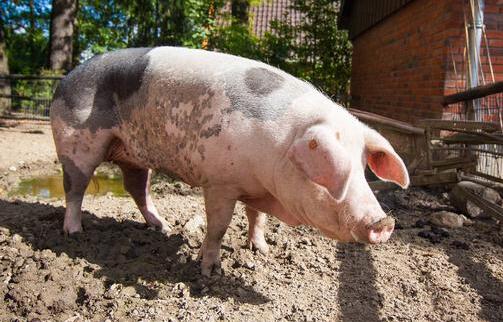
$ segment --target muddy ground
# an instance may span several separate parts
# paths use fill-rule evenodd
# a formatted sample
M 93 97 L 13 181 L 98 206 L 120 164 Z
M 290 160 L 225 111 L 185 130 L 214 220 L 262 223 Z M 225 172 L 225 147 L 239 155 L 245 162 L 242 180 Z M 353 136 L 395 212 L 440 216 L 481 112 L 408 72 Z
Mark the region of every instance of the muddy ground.
M 267 240 L 272 249 L 267 257 L 246 249 L 246 222 L 242 207 L 238 207 L 223 244 L 222 255 L 223 275 L 204 280 L 200 275 L 196 255 L 204 235 L 201 229 L 189 234 L 183 226 L 190 219 L 203 214 L 204 209 L 201 194 L 180 184 L 159 180 L 155 185 L 155 201 L 160 211 L 173 226 L 173 232 L 168 236 L 147 228 L 131 197 L 87 196 L 84 201 L 84 234 L 66 238 L 62 232 L 64 208 L 62 200 L 9 195 L 21 179 L 29 176 L 58 173 L 50 129 L 47 125 L 1 121 L 0 127 L 0 268 L 0 321 L 171 321 L 218 320 L 243 321 L 503 321 L 503 235 L 493 220 L 475 220 L 475 225 L 441 232 L 432 240 L 419 237 L 418 233 L 431 228 L 420 221 L 434 211 L 452 209 L 445 194 L 447 187 L 427 190 L 417 189 L 380 193 L 378 197 L 383 207 L 397 219 L 398 227 L 389 243 L 377 246 L 338 244 L 307 227 L 291 228 L 273 219 L 268 222 Z

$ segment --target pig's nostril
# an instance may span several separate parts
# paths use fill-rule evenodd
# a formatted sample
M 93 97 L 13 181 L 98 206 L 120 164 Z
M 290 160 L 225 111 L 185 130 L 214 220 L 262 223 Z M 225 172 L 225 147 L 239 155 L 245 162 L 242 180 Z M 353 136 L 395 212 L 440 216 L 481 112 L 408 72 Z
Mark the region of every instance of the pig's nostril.
M 381 219 L 380 220 L 369 225 L 367 227 L 368 230 L 372 230 L 379 231 L 385 229 L 393 229 L 395 224 L 395 219 L 392 217 L 388 216 Z
M 373 224 L 368 227 L 368 239 L 370 243 L 377 243 L 386 242 L 392 234 L 394 228 L 395 220 L 391 217 L 386 217 Z

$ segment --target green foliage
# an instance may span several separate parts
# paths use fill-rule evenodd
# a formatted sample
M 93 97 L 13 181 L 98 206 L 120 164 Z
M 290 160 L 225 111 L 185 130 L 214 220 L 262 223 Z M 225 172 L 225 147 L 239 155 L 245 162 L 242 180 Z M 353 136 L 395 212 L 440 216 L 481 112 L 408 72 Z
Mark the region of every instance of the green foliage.
M 50 0 L 33 1 L 25 0 L 12 1 L 0 2 L 0 13 L 4 22 L 4 29 L 7 55 L 9 63 L 9 69 L 11 73 L 21 73 L 28 74 L 38 73 L 42 67 L 46 65 L 46 61 L 48 52 L 48 31 L 50 20 L 50 11 L 48 7 Z
M 260 50 L 260 40 L 255 36 L 253 34 L 247 26 L 237 24 L 233 24 L 228 26 L 216 28 L 211 35 L 210 41 L 212 48 L 225 53 L 228 53 L 252 59 L 262 59 L 262 54 Z
M 272 31 L 260 39 L 253 34 L 251 26 L 218 10 L 231 0 L 204 1 L 200 0 L 79 0 L 74 39 L 74 63 L 77 64 L 94 55 L 119 48 L 146 46 L 173 45 L 195 48 L 206 48 L 264 61 L 299 77 L 309 81 L 332 97 L 342 97 L 347 91 L 349 82 L 351 49 L 346 32 L 338 30 L 336 22 L 340 0 L 292 0 L 292 7 L 303 15 L 303 19 L 295 26 L 290 25 L 286 16 L 279 21 L 271 22 Z M 14 2 L 0 3 L 0 14 L 6 17 L 5 26 L 7 49 L 11 73 L 37 74 L 47 65 L 51 0 L 20 0 Z M 269 0 L 250 0 L 249 4 L 253 6 Z
M 336 22 L 340 1 L 328 0 L 294 0 L 291 7 L 300 12 L 304 17 L 298 25 L 291 25 L 288 21 L 288 15 L 279 21 L 271 21 L 272 32 L 268 32 L 263 38 L 257 38 L 251 31 L 250 26 L 238 25 L 229 22 L 225 27 L 216 28 L 211 36 L 212 47 L 220 51 L 266 62 L 310 82 L 333 98 L 344 100 L 349 88 L 349 82 L 351 71 L 351 45 L 348 38 L 347 32 L 338 30 Z
M 338 30 L 336 20 L 338 13 L 340 1 L 326 0 L 294 0 L 292 6 L 296 10 L 302 13 L 304 17 L 298 25 L 293 26 L 288 23 L 286 19 L 276 22 L 272 26 L 273 32 L 266 35 L 263 40 L 263 49 L 265 56 L 271 64 L 275 65 L 299 77 L 311 82 L 317 87 L 332 97 L 342 97 L 348 92 L 351 69 L 351 45 L 346 31 Z
M 126 28 L 126 19 L 121 7 L 117 6 L 114 1 L 100 0 L 80 0 L 76 18 L 75 27 L 73 59 L 74 65 L 94 55 L 115 49 L 124 48 L 128 46 Z
M 20 97 L 28 97 L 32 100 L 16 99 L 12 100 L 12 110 L 15 111 L 21 109 L 28 110 L 37 115 L 43 115 L 48 116 L 48 109 L 54 92 L 59 82 L 58 80 L 46 79 L 37 79 L 33 80 L 11 80 L 11 87 L 12 95 Z M 43 69 L 38 73 L 42 76 L 59 76 L 57 73 L 51 70 Z

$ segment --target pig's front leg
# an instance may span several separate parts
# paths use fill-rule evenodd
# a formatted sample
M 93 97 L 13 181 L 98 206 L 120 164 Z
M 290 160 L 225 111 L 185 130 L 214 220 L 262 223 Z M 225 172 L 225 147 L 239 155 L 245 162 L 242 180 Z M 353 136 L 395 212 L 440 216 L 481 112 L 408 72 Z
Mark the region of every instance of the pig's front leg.
M 267 219 L 266 214 L 246 206 L 245 210 L 249 225 L 248 230 L 248 246 L 251 250 L 254 248 L 258 250 L 263 254 L 268 254 L 269 248 L 265 240 L 264 233 L 266 225 Z
M 221 274 L 220 251 L 222 239 L 230 223 L 234 211 L 236 200 L 235 198 L 230 198 L 228 193 L 222 190 L 209 188 L 204 191 L 206 213 L 207 217 L 207 232 L 198 257 L 201 261 L 201 274 L 208 277 L 211 275 L 212 269 L 216 274 Z

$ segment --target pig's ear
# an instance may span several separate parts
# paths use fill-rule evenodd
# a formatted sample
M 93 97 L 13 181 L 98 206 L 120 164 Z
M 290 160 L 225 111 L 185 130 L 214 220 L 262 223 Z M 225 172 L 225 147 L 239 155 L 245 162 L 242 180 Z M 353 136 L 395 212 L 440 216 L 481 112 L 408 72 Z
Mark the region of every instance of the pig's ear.
M 297 167 L 301 171 L 312 181 L 327 188 L 329 192 L 338 202 L 345 198 L 347 192 L 352 170 L 352 165 L 350 157 L 348 153 L 338 141 L 336 134 L 327 129 L 320 127 L 310 129 L 300 138 L 295 141 L 288 152 L 288 157 Z
M 378 178 L 384 181 L 390 181 L 399 185 L 404 189 L 409 186 L 409 176 L 406 168 L 402 160 L 394 150 L 390 143 L 378 133 L 370 128 L 365 133 L 365 140 L 368 166 Z

